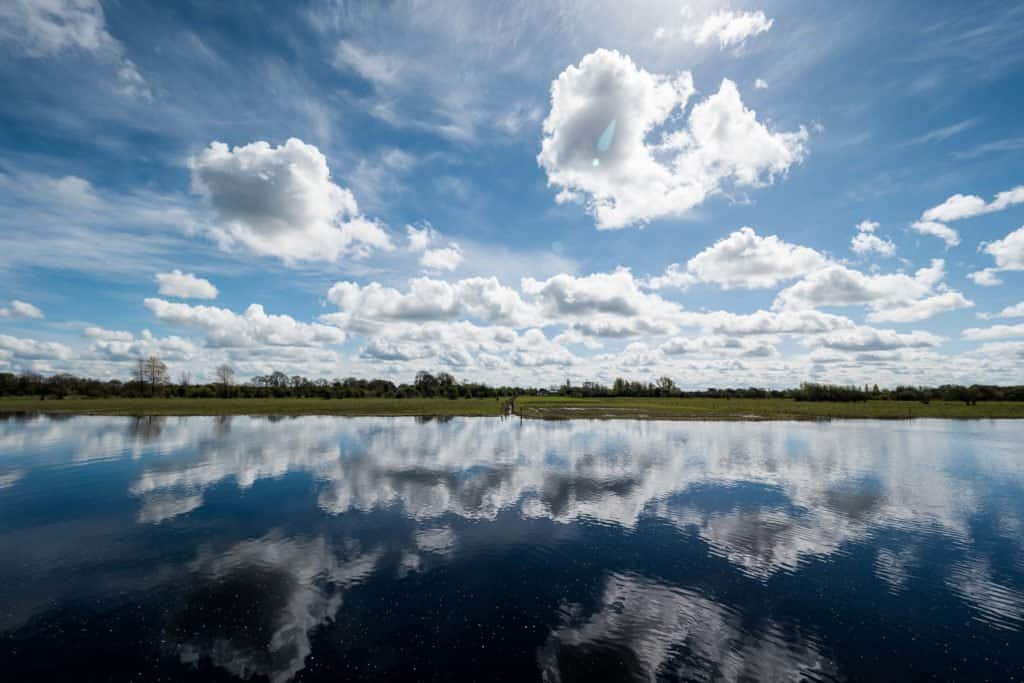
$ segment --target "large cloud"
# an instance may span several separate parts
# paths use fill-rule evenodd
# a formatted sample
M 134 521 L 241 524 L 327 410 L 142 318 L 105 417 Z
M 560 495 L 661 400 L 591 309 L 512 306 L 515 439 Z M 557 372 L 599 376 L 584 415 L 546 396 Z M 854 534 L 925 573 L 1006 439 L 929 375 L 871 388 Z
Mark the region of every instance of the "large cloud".
M 725 289 L 742 288 L 748 289 L 773 287 L 782 281 L 796 278 L 812 272 L 825 265 L 828 261 L 825 256 L 811 248 L 787 243 L 775 235 L 760 237 L 751 227 L 743 227 L 704 250 L 688 261 L 684 273 L 677 263 L 669 266 L 664 275 L 650 279 L 647 284 L 654 289 L 671 286 L 682 287 L 696 281 L 718 284 Z
M 374 283 L 338 282 L 328 292 L 328 299 L 342 310 L 321 316 L 321 320 L 367 338 L 359 356 L 365 359 L 400 363 L 433 359 L 444 365 L 492 369 L 510 364 L 533 368 L 545 364 L 579 364 L 588 359 L 575 359 L 564 347 L 565 343 L 600 349 L 597 339 L 662 338 L 676 334 L 681 327 L 695 327 L 717 337 L 701 344 L 677 341 L 659 350 L 589 359 L 600 367 L 638 365 L 642 355 L 645 367 L 665 363 L 667 355 L 692 354 L 739 356 L 763 358 L 776 356 L 776 335 L 817 335 L 855 326 L 848 318 L 810 310 L 761 311 L 751 314 L 685 312 L 679 304 L 645 291 L 628 270 L 623 268 L 581 276 L 562 274 L 543 280 L 523 279 L 520 291 L 503 285 L 495 278 L 472 278 L 450 282 L 428 278 L 414 278 L 405 291 Z M 772 240 L 765 243 L 767 250 L 801 254 L 793 246 Z M 517 329 L 559 326 L 563 330 L 551 339 L 538 328 L 519 333 Z M 808 267 L 824 258 L 808 249 Z M 758 341 L 731 340 L 725 337 L 761 336 Z
M 315 323 L 302 323 L 286 315 L 268 315 L 260 304 L 251 304 L 242 315 L 228 309 L 209 306 L 194 306 L 183 303 L 174 303 L 156 298 L 148 298 L 143 302 L 153 315 L 166 324 L 201 329 L 206 335 L 208 345 L 216 347 L 286 346 L 315 346 L 325 344 L 339 344 L 345 341 L 345 333 L 338 328 Z
M 276 148 L 263 141 L 232 148 L 221 142 L 214 142 L 191 160 L 193 190 L 209 201 L 219 221 L 212 234 L 224 248 L 241 245 L 258 254 L 278 257 L 287 263 L 299 261 L 335 261 L 344 255 L 364 256 L 374 249 L 391 250 L 393 246 L 389 237 L 380 225 L 362 216 L 352 193 L 332 181 L 326 157 L 314 146 L 293 138 Z
M 620 52 L 601 49 L 585 56 L 577 66 L 569 66 L 552 84 L 551 110 L 544 122 L 544 137 L 538 162 L 547 172 L 549 184 L 561 188 L 559 202 L 587 194 L 589 208 L 601 229 L 621 228 L 662 217 L 683 215 L 730 182 L 740 186 L 757 186 L 770 181 L 804 158 L 807 133 L 803 128 L 793 133 L 774 133 L 757 120 L 755 112 L 745 108 L 734 83 L 724 79 L 718 92 L 693 107 L 684 125 L 673 127 L 672 113 L 684 109 L 694 90 L 691 73 L 683 71 L 673 77 L 649 73 Z

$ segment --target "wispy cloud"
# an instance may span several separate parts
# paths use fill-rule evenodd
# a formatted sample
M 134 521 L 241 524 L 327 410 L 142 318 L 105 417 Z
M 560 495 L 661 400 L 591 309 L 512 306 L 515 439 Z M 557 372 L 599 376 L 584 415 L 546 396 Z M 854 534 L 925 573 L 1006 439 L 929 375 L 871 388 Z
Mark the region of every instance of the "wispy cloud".
M 968 130 L 979 124 L 979 118 L 972 118 L 953 124 L 932 130 L 924 134 L 911 139 L 903 143 L 906 145 L 916 145 L 943 141 Z
M 1024 149 L 1024 137 L 1017 137 L 998 140 L 982 144 L 967 150 L 959 151 L 954 154 L 954 158 L 964 160 L 977 158 L 989 154 L 1001 153 L 1018 151 Z

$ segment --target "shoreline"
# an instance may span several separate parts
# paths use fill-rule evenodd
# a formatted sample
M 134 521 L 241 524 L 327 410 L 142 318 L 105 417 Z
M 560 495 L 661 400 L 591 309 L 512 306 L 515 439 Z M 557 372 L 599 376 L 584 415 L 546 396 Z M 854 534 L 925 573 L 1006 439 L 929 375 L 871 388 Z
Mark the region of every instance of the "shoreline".
M 0 417 L 19 415 L 79 415 L 139 417 L 238 416 L 273 417 L 326 415 L 335 416 L 446 418 L 451 417 L 514 417 L 555 421 L 579 419 L 592 420 L 754 421 L 906 420 L 911 419 L 950 419 L 965 420 L 1024 419 L 1024 402 L 989 402 L 970 406 L 951 402 L 930 402 L 870 401 L 857 403 L 798 402 L 790 399 L 616 398 L 518 397 L 512 413 L 506 412 L 507 399 L 412 399 L 296 399 L 199 399 L 185 398 L 101 399 L 0 399 Z

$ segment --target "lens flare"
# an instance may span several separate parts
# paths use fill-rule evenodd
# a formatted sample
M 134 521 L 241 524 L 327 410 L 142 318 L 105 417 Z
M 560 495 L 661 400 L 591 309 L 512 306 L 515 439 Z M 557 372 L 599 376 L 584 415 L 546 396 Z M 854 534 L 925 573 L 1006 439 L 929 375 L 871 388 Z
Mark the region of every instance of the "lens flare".
M 616 119 L 613 119 L 606 127 L 599 138 L 596 144 L 597 150 L 603 154 L 608 150 L 614 139 L 616 124 Z M 597 168 L 600 164 L 600 158 L 594 157 L 592 161 L 592 166 Z
M 613 119 L 604 130 L 598 140 L 597 145 L 598 150 L 603 153 L 607 151 L 613 142 L 616 128 L 616 119 Z

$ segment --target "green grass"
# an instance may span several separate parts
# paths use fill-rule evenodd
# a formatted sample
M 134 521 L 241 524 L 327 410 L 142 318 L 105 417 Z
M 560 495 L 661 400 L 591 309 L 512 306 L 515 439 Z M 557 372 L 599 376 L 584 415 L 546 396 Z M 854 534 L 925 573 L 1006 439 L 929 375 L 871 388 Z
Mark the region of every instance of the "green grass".
M 973 418 L 1024 418 L 1024 402 L 987 402 L 972 406 L 951 402 L 937 402 L 871 401 L 859 403 L 801 402 L 789 399 L 639 398 L 610 398 L 578 399 L 562 397 L 523 397 L 516 400 L 516 412 L 524 417 L 555 419 L 588 418 L 607 419 L 612 418 L 714 420 L 750 420 L 873 419 L 901 419 L 922 417 L 962 419 Z
M 322 415 L 385 416 L 496 416 L 501 414 L 502 402 L 495 399 L 379 399 L 375 398 L 351 399 L 284 398 L 278 399 L 180 399 L 172 398 L 142 399 L 122 398 L 45 400 L 17 398 L 13 399 L 0 399 L 0 413 L 23 412 L 35 412 L 102 415 L 163 415 L 178 416 L 201 415 Z
M 1024 402 L 987 402 L 972 406 L 951 402 L 931 402 L 870 401 L 863 403 L 798 402 L 786 399 L 733 399 L 615 398 L 579 399 L 560 397 L 521 397 L 516 400 L 516 413 L 526 418 L 553 419 L 614 419 L 749 420 L 860 419 L 951 418 L 1024 418 Z M 385 416 L 496 416 L 501 414 L 504 399 L 320 399 L 71 399 L 42 401 L 29 398 L 0 399 L 0 413 L 29 412 L 106 415 L 320 415 Z

